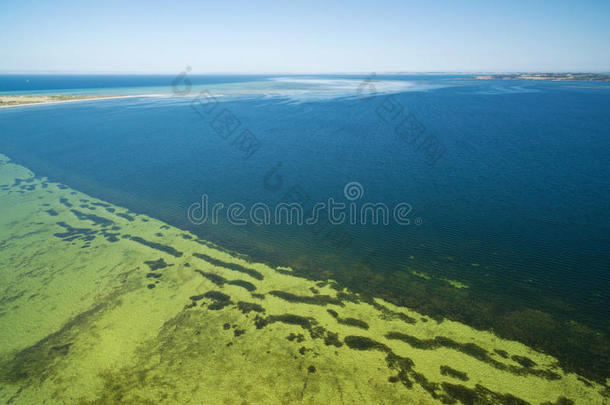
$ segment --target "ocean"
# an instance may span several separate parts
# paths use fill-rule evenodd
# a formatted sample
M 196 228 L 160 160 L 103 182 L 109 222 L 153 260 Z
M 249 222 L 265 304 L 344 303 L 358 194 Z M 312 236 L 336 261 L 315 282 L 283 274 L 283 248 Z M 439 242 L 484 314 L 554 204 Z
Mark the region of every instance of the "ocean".
M 439 321 L 447 319 L 521 343 L 557 358 L 562 368 L 600 382 L 609 377 L 610 287 L 610 85 L 601 83 L 477 80 L 461 75 L 196 76 L 189 73 L 184 76 L 0 76 L 0 94 L 72 94 L 135 95 L 128 98 L 23 106 L 0 110 L 0 152 L 40 176 L 141 215 L 160 220 L 249 261 L 287 268 L 300 279 L 326 281 L 365 297 L 376 297 Z M 303 207 L 303 223 L 277 220 L 276 207 L 295 203 Z M 314 224 L 306 224 L 315 204 L 344 204 L 333 219 L 324 212 Z M 268 223 L 252 213 L 257 206 L 273 216 Z M 404 208 L 398 221 L 395 207 Z

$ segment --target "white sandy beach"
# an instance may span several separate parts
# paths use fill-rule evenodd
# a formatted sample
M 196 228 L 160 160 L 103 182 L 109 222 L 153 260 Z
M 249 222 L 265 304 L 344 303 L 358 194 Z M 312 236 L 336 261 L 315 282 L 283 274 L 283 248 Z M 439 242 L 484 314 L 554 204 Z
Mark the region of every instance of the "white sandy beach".
M 143 94 L 141 95 L 104 96 L 82 96 L 81 98 L 77 98 L 64 100 L 54 100 L 49 97 L 56 97 L 62 95 L 31 95 L 33 96 L 25 95 L 26 96 L 18 95 L 0 95 L 0 104 L 0 108 L 7 108 L 24 106 L 52 104 L 77 102 L 115 99 L 145 97 L 161 97 L 165 95 L 161 94 Z M 13 101 L 17 101 L 17 100 L 25 102 L 19 104 L 5 105 L 1 105 L 4 102 Z M 77 97 L 81 97 L 81 96 L 74 96 Z

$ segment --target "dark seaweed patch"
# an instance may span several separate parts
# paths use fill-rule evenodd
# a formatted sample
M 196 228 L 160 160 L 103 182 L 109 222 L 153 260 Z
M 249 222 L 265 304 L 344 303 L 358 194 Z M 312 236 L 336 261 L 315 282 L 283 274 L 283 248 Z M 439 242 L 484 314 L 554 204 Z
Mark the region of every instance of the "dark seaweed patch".
M 119 238 L 120 234 L 121 233 L 115 233 L 111 232 L 104 228 L 102 228 L 100 232 L 105 237 L 107 241 L 112 242 L 116 242 L 120 240 Z
M 157 270 L 162 269 L 168 266 L 168 264 L 164 261 L 163 257 L 159 259 L 154 261 L 145 261 L 144 263 L 149 266 L 150 270 L 153 271 Z
M 69 343 L 67 344 L 56 346 L 51 347 L 49 351 L 50 353 L 48 354 L 58 353 L 62 355 L 64 355 L 68 354 L 69 350 L 72 345 L 72 343 Z
M 146 277 L 149 278 L 159 278 L 163 275 L 160 273 L 147 273 Z
M 49 209 L 45 211 L 47 212 L 47 213 L 52 216 L 58 216 L 57 210 L 56 212 L 54 209 Z
M 88 220 L 92 221 L 95 225 L 99 225 L 103 227 L 112 225 L 115 223 L 114 222 L 106 218 L 101 217 L 94 214 L 87 214 L 82 212 L 75 209 L 71 209 L 70 211 L 80 220 Z
M 213 310 L 220 310 L 227 306 L 231 304 L 231 302 L 217 301 L 216 301 L 209 305 L 208 304 L 208 309 Z
M 63 197 L 59 199 L 59 202 L 63 205 L 69 208 L 73 207 L 73 203 L 72 205 L 67 198 L 63 198 Z
M 263 275 L 257 271 L 252 269 L 247 268 L 237 264 L 224 262 L 213 258 L 204 254 L 198 253 L 193 253 L 193 256 L 203 260 L 213 265 L 226 268 L 232 270 L 247 274 L 252 277 L 258 280 L 263 280 Z
M 267 318 L 267 324 L 278 322 L 294 325 L 298 325 L 306 329 L 310 328 L 312 324 L 312 319 L 296 315 L 288 314 L 284 314 L 282 315 L 273 315 Z
M 212 290 L 205 293 L 203 295 L 204 298 L 208 298 L 217 301 L 230 301 L 230 296 L 221 292 Z
M 300 296 L 290 293 L 283 291 L 276 290 L 268 292 L 269 294 L 290 302 L 301 303 L 316 305 L 323 305 L 331 304 L 343 306 L 342 302 L 335 298 L 331 297 L 327 295 L 305 296 Z
M 355 318 L 351 318 L 347 317 L 349 318 L 337 318 L 338 323 L 350 326 L 352 326 L 367 330 L 370 326 L 365 322 L 361 320 Z
M 604 385 L 609 375 L 610 365 L 610 352 L 609 335 L 602 330 L 604 323 L 595 322 L 583 311 L 569 314 L 541 302 L 532 309 L 531 300 L 525 296 L 536 289 L 527 287 L 528 294 L 518 296 L 503 288 L 493 292 L 485 289 L 483 296 L 473 289 L 469 292 L 448 287 L 445 282 L 424 282 L 408 275 L 392 276 L 377 267 L 377 253 L 372 251 L 360 264 L 357 278 L 354 274 L 352 266 L 337 265 L 332 271 L 332 278 L 337 281 L 337 285 L 358 293 L 362 301 L 370 302 L 373 297 L 378 297 L 399 306 L 407 307 L 438 321 L 446 318 L 467 324 L 479 330 L 493 329 L 495 334 L 504 339 L 515 340 L 557 358 L 561 368 L 568 372 L 574 372 Z M 293 270 L 294 275 L 316 281 L 320 279 L 320 271 L 316 261 L 312 260 Z M 379 264 L 385 267 L 385 260 L 379 260 Z M 375 280 L 373 286 L 369 280 Z
M 310 336 L 314 339 L 324 339 L 325 345 L 333 345 L 340 348 L 343 344 L 338 338 L 338 334 L 327 331 L 324 327 L 317 325 L 317 321 L 313 318 L 300 316 L 291 314 L 283 314 L 281 315 L 272 315 L 266 318 L 257 315 L 254 319 L 256 328 L 260 329 L 272 323 L 279 322 L 292 325 L 298 325 L 309 332 Z
M 294 325 L 298 325 L 305 329 L 309 330 L 311 328 L 313 319 L 291 314 L 284 314 L 280 315 L 272 315 L 266 318 L 257 317 L 255 320 L 255 324 L 258 330 L 272 323 L 279 322 Z
M 347 336 L 344 340 L 345 344 L 352 349 L 357 350 L 377 350 L 386 353 L 385 360 L 388 368 L 399 372 L 391 381 L 400 381 L 406 388 L 412 388 L 413 384 L 412 379 L 423 388 L 431 394 L 434 399 L 441 398 L 442 402 L 446 401 L 435 391 L 439 390 L 439 385 L 428 381 L 424 375 L 413 370 L 414 362 L 409 358 L 396 355 L 391 349 L 384 344 L 363 336 Z
M 111 205 L 106 203 L 98 202 L 92 202 L 91 205 L 102 207 L 110 207 Z
M 370 326 L 365 322 L 361 320 L 354 318 L 341 318 L 336 311 L 335 311 L 331 309 L 327 309 L 327 312 L 336 319 L 338 323 L 350 326 L 358 327 L 367 330 Z
M 393 370 L 398 372 L 397 379 L 406 387 L 410 389 L 413 385 L 413 383 L 409 377 L 410 374 L 414 374 L 412 370 L 414 363 L 410 358 L 404 357 L 399 356 L 388 350 L 385 360 L 388 367 Z M 423 381 L 427 382 L 426 378 L 417 377 L 418 381 Z M 432 391 L 433 397 L 437 398 L 434 391 Z
M 324 337 L 324 341 L 325 345 L 330 346 L 340 347 L 344 344 L 341 342 L 337 333 L 332 333 L 334 332 L 327 331 Z
M 452 398 L 461 402 L 466 405 L 490 404 L 513 405 L 530 405 L 529 403 L 510 394 L 502 394 L 494 392 L 478 384 L 472 389 L 462 385 L 456 385 L 444 382 L 442 384 L 443 390 Z
M 382 314 L 381 318 L 387 320 L 398 319 L 406 323 L 411 324 L 417 323 L 415 319 L 401 312 L 393 311 L 371 299 L 371 300 L 366 301 L 376 309 L 380 311 Z
M 369 338 L 361 336 L 347 336 L 344 338 L 344 342 L 349 348 L 357 350 L 379 350 L 385 352 L 389 352 L 390 350 L 387 346 L 381 343 Z
M 123 218 L 129 221 L 129 222 L 133 222 L 135 219 L 134 217 L 129 215 L 125 213 L 116 213 L 116 216 L 122 217 Z
M 436 349 L 440 347 L 445 347 L 459 351 L 476 359 L 491 365 L 495 368 L 518 375 L 534 375 L 551 380 L 561 379 L 561 376 L 551 371 L 534 369 L 527 367 L 518 367 L 511 365 L 507 365 L 498 361 L 491 357 L 487 350 L 473 343 L 459 343 L 443 336 L 438 336 L 433 339 L 419 339 L 413 336 L 398 332 L 390 332 L 384 336 L 389 339 L 400 340 L 417 349 L 430 350 Z
M 467 373 L 456 370 L 446 365 L 442 365 L 441 367 L 440 365 L 440 371 L 442 375 L 449 376 L 464 381 L 468 381 L 469 379 L 467 375 Z
M 79 328 L 89 324 L 94 316 L 108 307 L 108 303 L 96 305 L 94 308 L 79 314 L 67 322 L 57 331 L 40 340 L 35 344 L 24 349 L 14 355 L 11 360 L 0 365 L 0 382 L 16 383 L 26 379 L 42 381 L 53 375 L 53 370 L 56 365 L 55 360 L 67 355 L 72 344 L 66 342 L 72 339 L 77 332 Z
M 195 271 L 205 278 L 209 280 L 215 284 L 221 287 L 223 287 L 226 282 L 227 284 L 227 280 L 223 277 L 216 274 L 202 271 L 203 270 L 196 269 Z
M 504 350 L 498 349 L 494 349 L 494 353 L 495 352 L 502 357 L 506 359 L 510 358 L 509 357 L 508 353 Z
M 123 237 L 139 243 L 151 248 L 164 252 L 171 255 L 175 257 L 182 257 L 183 253 L 170 246 L 165 245 L 158 243 L 148 241 L 140 237 L 128 235 L 123 235 Z
M 528 368 L 538 365 L 534 361 L 524 356 L 514 355 L 510 357 L 512 358 L 511 359 L 515 361 L 524 367 Z
M 337 298 L 343 301 L 351 302 L 356 303 L 360 303 L 360 299 L 358 295 L 358 294 L 351 292 L 338 291 L 337 294 Z
M 295 340 L 300 343 L 301 341 L 302 343 L 305 339 L 305 337 L 301 334 L 290 333 L 287 337 L 286 339 L 290 341 L 294 341 Z
M 253 311 L 256 312 L 261 313 L 265 312 L 265 309 L 261 306 L 259 304 L 246 302 L 242 301 L 239 301 L 237 305 L 238 309 L 243 313 L 246 314 Z
M 64 222 L 59 222 L 56 224 L 62 227 L 67 231 L 55 233 L 54 236 L 58 237 L 65 241 L 70 242 L 79 239 L 83 240 L 88 241 L 95 239 L 95 234 L 98 232 L 89 228 L 76 228 L 69 225 Z
M 230 296 L 227 295 L 218 291 L 209 291 L 202 295 L 204 296 L 202 297 L 210 299 L 214 302 L 212 304 L 208 305 L 208 309 L 213 310 L 218 310 L 222 309 L 227 306 L 232 304 L 232 301 L 230 300 Z
M 94 240 L 96 234 L 99 232 L 90 228 L 76 228 L 69 225 L 64 222 L 57 222 L 57 226 L 58 225 L 65 228 L 66 232 L 55 233 L 54 236 L 61 238 L 65 241 L 69 242 L 78 239 L 84 240 L 88 242 Z M 109 242 L 115 242 L 119 240 L 117 237 L 119 234 L 110 232 L 103 228 L 100 232 L 102 236 L 106 238 Z
M 561 396 L 554 402 L 550 402 L 550 401 L 542 403 L 541 405 L 573 405 L 575 404 L 574 401 L 563 396 Z
M 239 286 L 251 292 L 256 290 L 256 288 L 252 283 L 242 280 L 231 280 L 227 282 L 227 284 Z

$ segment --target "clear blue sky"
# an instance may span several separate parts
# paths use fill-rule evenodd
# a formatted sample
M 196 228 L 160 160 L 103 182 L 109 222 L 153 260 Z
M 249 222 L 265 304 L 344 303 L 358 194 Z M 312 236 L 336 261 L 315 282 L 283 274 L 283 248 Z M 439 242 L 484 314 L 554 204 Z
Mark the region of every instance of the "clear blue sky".
M 5 0 L 0 2 L 0 72 L 105 72 L 174 73 L 192 65 L 193 73 L 228 72 L 313 72 L 456 71 L 610 71 L 610 0 L 567 1 L 563 0 L 461 1 L 428 0 L 416 1 L 243 1 L 147 1 L 107 0 L 93 1 Z

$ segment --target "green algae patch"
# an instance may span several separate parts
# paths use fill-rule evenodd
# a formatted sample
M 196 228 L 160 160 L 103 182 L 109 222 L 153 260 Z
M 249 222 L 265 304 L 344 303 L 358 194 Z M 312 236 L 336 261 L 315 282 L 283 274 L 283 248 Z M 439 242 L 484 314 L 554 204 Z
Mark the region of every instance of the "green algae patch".
M 415 276 L 421 278 L 425 280 L 430 280 L 433 278 L 427 274 L 423 272 L 420 272 L 412 270 L 410 273 Z
M 469 288 L 470 287 L 466 284 L 456 280 L 446 279 L 447 278 L 442 278 L 441 280 L 447 283 L 451 286 L 457 289 Z
M 313 281 L 297 277 L 292 269 L 249 262 L 244 256 L 223 249 L 163 223 L 44 179 L 0 155 L 0 262 L 6 270 L 0 273 L 0 403 L 23 404 L 133 404 L 351 403 L 490 404 L 604 404 L 608 388 L 559 367 L 557 359 L 526 346 L 452 321 L 431 319 L 411 309 L 379 299 L 364 298 L 330 280 Z
M 436 278 L 426 273 L 419 271 L 412 270 L 408 272 L 416 277 L 420 278 L 426 281 L 430 281 L 435 279 L 439 280 L 448 284 L 452 287 L 458 289 L 469 288 L 468 285 L 459 281 L 445 278 Z

